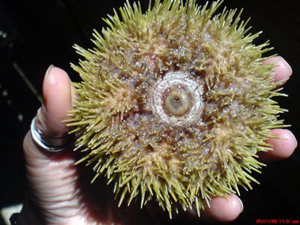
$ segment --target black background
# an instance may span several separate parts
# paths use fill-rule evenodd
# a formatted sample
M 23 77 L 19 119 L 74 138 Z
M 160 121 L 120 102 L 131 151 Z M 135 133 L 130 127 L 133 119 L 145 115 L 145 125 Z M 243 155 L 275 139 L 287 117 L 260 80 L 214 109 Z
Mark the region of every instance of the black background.
M 26 182 L 24 162 L 22 151 L 22 140 L 29 127 L 31 121 L 40 105 L 36 95 L 30 90 L 15 68 L 19 67 L 37 90 L 40 96 L 42 80 L 47 67 L 51 64 L 62 68 L 67 71 L 73 80 L 78 80 L 78 76 L 69 66 L 70 62 L 77 63 L 78 57 L 72 47 L 74 42 L 86 48 L 92 47 L 90 40 L 93 28 L 99 30 L 106 25 L 101 19 L 108 14 L 112 14 L 112 9 L 121 7 L 125 1 L 118 0 L 96 0 L 56 0 L 50 1 L 30 0 L 0 0 L 0 31 L 6 32 L 3 38 L 0 34 L 0 105 L 1 109 L 0 126 L 1 147 L 0 152 L 1 167 L 0 194 L 1 198 L 0 207 L 22 202 L 25 196 Z M 300 44 L 300 0 L 226 0 L 222 5 L 231 8 L 244 8 L 242 19 L 251 18 L 252 33 L 264 30 L 263 34 L 254 42 L 260 44 L 270 39 L 272 45 L 275 49 L 270 53 L 276 53 L 284 57 L 292 67 L 294 72 L 292 77 L 285 86 L 284 92 L 290 97 L 277 99 L 283 108 L 290 110 L 281 117 L 289 124 L 296 137 L 299 137 L 300 126 L 299 121 L 299 88 L 300 62 L 299 58 Z M 261 185 L 253 184 L 253 191 L 242 191 L 241 196 L 244 202 L 244 211 L 241 215 L 233 224 L 256 224 L 256 219 L 300 219 L 300 166 L 299 153 L 297 149 L 291 158 L 283 161 L 270 164 L 261 173 L 254 176 L 260 181 Z M 149 0 L 141 0 L 142 5 L 147 7 Z M 198 1 L 199 5 L 205 1 Z

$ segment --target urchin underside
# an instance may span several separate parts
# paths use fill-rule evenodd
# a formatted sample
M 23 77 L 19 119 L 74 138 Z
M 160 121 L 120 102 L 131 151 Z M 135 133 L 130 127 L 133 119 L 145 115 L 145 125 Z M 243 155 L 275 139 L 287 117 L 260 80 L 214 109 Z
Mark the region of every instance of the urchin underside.
M 76 143 L 76 147 L 87 154 L 78 162 L 87 161 L 89 165 L 94 165 L 95 179 L 101 174 L 105 174 L 109 182 L 115 182 L 115 191 L 120 197 L 120 205 L 126 197 L 129 203 L 138 196 L 141 200 L 141 206 L 151 199 L 156 199 L 159 205 L 171 213 L 179 204 L 185 209 L 194 205 L 198 213 L 213 196 L 222 196 L 233 193 L 239 193 L 238 185 L 251 189 L 251 181 L 258 182 L 250 175 L 251 171 L 258 171 L 263 164 L 257 161 L 256 152 L 266 151 L 271 147 L 265 142 L 270 136 L 270 129 L 284 126 L 282 121 L 277 119 L 279 113 L 284 112 L 271 97 L 282 95 L 275 90 L 276 85 L 272 80 L 272 65 L 263 65 L 263 53 L 269 50 L 268 43 L 256 46 L 252 42 L 259 34 L 247 35 L 246 22 L 240 22 L 240 15 L 236 16 L 236 10 L 226 11 L 213 16 L 222 2 L 215 2 L 210 6 L 199 7 L 191 0 L 184 4 L 177 0 L 166 0 L 161 3 L 157 0 L 144 15 L 139 4 L 131 6 L 128 2 L 120 11 L 121 18 L 116 14 L 105 21 L 111 26 L 100 34 L 95 31 L 95 49 L 87 51 L 76 45 L 77 51 L 86 58 L 77 66 L 72 65 L 82 78 L 83 82 L 74 84 L 77 96 L 73 103 L 73 109 L 70 113 L 71 119 L 68 125 L 75 127 L 73 131 L 81 134 Z

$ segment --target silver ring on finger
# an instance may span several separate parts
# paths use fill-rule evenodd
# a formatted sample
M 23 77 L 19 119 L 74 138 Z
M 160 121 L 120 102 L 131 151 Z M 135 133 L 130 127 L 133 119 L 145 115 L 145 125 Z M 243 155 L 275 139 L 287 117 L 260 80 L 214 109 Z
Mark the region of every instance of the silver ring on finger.
M 69 144 L 62 144 L 57 141 L 56 141 L 53 139 L 47 138 L 40 130 L 36 128 L 36 117 L 34 117 L 31 123 L 30 130 L 31 135 L 34 142 L 37 146 L 45 150 L 45 151 L 57 153 L 58 152 L 60 152 L 66 149 L 68 145 Z M 60 142 L 62 142 L 61 139 Z

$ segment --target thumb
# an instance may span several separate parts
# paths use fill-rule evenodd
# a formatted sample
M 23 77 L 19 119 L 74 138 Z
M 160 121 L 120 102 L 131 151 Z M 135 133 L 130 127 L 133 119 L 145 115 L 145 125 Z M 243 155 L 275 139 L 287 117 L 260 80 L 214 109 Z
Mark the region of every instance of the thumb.
M 68 129 L 65 124 L 60 121 L 67 119 L 67 113 L 71 108 L 71 83 L 69 78 L 66 72 L 59 68 L 52 66 L 50 66 L 47 71 L 43 83 L 43 104 L 41 108 L 37 112 L 35 125 L 36 129 L 40 131 L 45 139 L 54 146 L 63 146 L 69 141 L 70 137 L 68 134 Z M 52 153 L 48 154 L 44 149 L 33 143 L 32 138 L 30 134 L 28 134 L 24 142 L 24 151 L 26 159 L 37 161 L 46 160 L 50 157 L 51 158 L 57 155 Z
M 59 224 L 57 220 L 62 219 L 67 215 L 72 217 L 71 213 L 77 213 L 74 211 L 67 213 L 62 209 L 62 206 L 69 208 L 77 208 L 78 204 L 78 198 L 75 184 L 77 176 L 74 164 L 74 158 L 72 152 L 67 149 L 63 151 L 59 154 L 47 151 L 36 144 L 33 140 L 29 131 L 24 140 L 24 154 L 26 161 L 26 165 L 29 188 L 29 203 L 38 208 L 43 218 L 48 222 L 53 223 L 53 219 L 56 220 L 55 224 Z M 42 134 L 49 145 L 62 146 L 70 141 L 67 127 L 61 121 L 67 119 L 67 113 L 71 108 L 71 82 L 66 72 L 54 66 L 50 66 L 46 73 L 43 84 L 43 97 L 44 101 L 42 106 L 37 113 L 35 126 Z

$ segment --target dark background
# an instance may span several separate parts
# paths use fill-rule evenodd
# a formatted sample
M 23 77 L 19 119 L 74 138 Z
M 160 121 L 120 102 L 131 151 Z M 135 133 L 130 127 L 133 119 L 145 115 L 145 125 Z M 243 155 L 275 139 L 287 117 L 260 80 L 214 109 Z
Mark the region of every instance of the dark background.
M 0 105 L 1 109 L 0 126 L 1 147 L 0 152 L 1 177 L 0 188 L 0 208 L 13 204 L 23 202 L 25 194 L 26 182 L 24 162 L 22 151 L 22 140 L 29 127 L 31 121 L 40 105 L 38 98 L 41 94 L 42 79 L 47 68 L 50 64 L 60 67 L 67 71 L 73 80 L 78 80 L 78 76 L 69 66 L 70 62 L 77 63 L 78 57 L 72 47 L 74 42 L 86 48 L 93 46 L 90 40 L 93 29 L 101 30 L 105 25 L 101 18 L 113 13 L 112 9 L 121 7 L 125 1 L 117 0 L 108 1 L 104 0 L 55 0 L 51 1 L 29 0 L 0 0 L 0 7 L 0 36 Z M 282 107 L 290 110 L 281 117 L 288 123 L 292 125 L 291 129 L 298 139 L 300 130 L 299 113 L 298 107 L 300 94 L 299 88 L 300 62 L 298 54 L 300 47 L 300 0 L 225 0 L 224 6 L 231 8 L 244 8 L 242 19 L 251 18 L 252 33 L 264 30 L 263 34 L 254 43 L 261 44 L 270 38 L 272 46 L 276 48 L 270 53 L 276 53 L 284 57 L 293 68 L 294 74 L 285 86 L 284 92 L 290 97 L 277 99 Z M 270 164 L 261 173 L 254 176 L 260 181 L 261 185 L 253 184 L 253 191 L 242 191 L 241 196 L 244 202 L 244 211 L 238 219 L 233 224 L 256 224 L 256 219 L 300 219 L 300 166 L 299 153 L 297 149 L 291 158 L 283 161 Z M 149 0 L 141 0 L 142 5 L 147 7 Z M 30 81 L 34 88 L 29 88 L 27 80 Z M 206 1 L 198 1 L 200 5 Z M 38 93 L 33 93 L 35 88 Z

